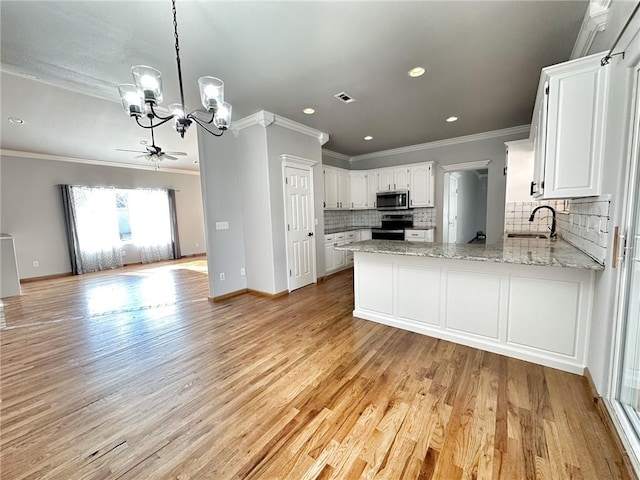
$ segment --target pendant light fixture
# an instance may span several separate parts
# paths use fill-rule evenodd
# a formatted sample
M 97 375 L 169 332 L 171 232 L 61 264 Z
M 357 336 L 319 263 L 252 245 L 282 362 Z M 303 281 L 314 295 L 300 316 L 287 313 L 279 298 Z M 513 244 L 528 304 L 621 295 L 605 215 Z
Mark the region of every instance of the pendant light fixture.
M 129 116 L 134 118 L 139 126 L 146 129 L 151 129 L 173 120 L 173 126 L 182 138 L 191 124 L 195 123 L 214 136 L 221 136 L 230 125 L 232 106 L 224 101 L 224 82 L 217 78 L 209 76 L 201 77 L 198 81 L 201 100 L 204 110 L 196 110 L 192 112 L 188 112 L 185 106 L 183 88 L 175 0 L 172 0 L 172 7 L 177 69 L 180 92 L 180 102 L 168 105 L 169 117 L 157 114 L 156 107 L 163 101 L 162 76 L 159 71 L 149 66 L 139 65 L 131 68 L 134 84 L 119 84 L 118 88 L 124 110 Z M 144 117 L 149 118 L 149 125 L 145 125 L 140 121 Z M 213 125 L 217 130 L 210 129 L 208 125 Z

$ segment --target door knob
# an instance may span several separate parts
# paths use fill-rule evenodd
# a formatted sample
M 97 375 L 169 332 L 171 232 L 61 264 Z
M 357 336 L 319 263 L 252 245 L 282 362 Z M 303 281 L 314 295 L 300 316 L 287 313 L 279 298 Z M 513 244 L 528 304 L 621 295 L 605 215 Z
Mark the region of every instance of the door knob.
M 314 234 L 313 232 L 309 232 L 308 235 L 309 236 L 311 237 L 315 235 Z

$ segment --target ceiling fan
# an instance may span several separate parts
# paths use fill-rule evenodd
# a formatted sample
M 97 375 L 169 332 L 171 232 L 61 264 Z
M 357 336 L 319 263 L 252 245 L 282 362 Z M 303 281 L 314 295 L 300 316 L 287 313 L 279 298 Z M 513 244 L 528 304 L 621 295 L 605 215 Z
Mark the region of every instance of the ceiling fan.
M 151 130 L 152 141 L 151 145 L 145 145 L 146 151 L 139 150 L 121 149 L 116 149 L 116 151 L 139 153 L 143 155 L 138 155 L 133 158 L 145 158 L 145 159 L 156 163 L 163 160 L 178 160 L 177 156 L 185 156 L 188 154 L 185 152 L 166 152 L 162 151 L 161 147 L 155 145 L 155 141 L 154 134 L 153 130 Z

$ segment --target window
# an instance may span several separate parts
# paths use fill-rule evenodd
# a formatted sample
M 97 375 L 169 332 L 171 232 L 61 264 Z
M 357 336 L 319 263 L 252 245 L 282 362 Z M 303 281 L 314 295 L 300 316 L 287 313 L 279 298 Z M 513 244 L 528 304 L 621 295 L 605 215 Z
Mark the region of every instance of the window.
M 116 205 L 118 217 L 118 224 L 120 240 L 124 242 L 132 240 L 132 235 L 130 222 L 129 201 L 129 196 L 127 191 L 122 190 L 116 192 Z

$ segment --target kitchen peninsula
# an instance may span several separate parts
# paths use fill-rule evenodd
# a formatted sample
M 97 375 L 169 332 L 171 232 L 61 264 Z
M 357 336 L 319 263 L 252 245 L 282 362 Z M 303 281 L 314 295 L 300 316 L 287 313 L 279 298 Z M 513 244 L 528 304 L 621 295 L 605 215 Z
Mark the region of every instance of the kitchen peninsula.
M 337 247 L 354 253 L 355 316 L 361 318 L 575 373 L 582 374 L 586 363 L 586 351 L 590 326 L 595 274 L 604 267 L 571 245 L 561 240 L 506 238 L 495 245 L 463 244 L 420 244 L 398 241 L 370 240 Z

